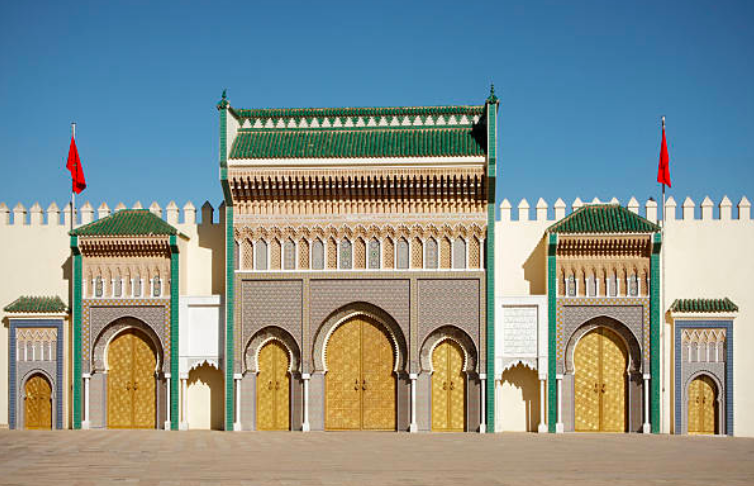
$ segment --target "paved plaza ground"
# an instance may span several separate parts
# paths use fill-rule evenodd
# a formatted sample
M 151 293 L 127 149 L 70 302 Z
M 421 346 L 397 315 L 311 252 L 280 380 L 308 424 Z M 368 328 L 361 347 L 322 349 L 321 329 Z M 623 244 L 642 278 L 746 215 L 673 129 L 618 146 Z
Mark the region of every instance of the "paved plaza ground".
M 34 432 L 1 430 L 0 435 L 0 484 L 56 484 L 261 485 L 481 485 L 625 485 L 677 484 L 690 485 L 754 485 L 754 439 L 628 435 L 446 434 L 364 433 L 256 433 L 129 431 L 74 431 Z

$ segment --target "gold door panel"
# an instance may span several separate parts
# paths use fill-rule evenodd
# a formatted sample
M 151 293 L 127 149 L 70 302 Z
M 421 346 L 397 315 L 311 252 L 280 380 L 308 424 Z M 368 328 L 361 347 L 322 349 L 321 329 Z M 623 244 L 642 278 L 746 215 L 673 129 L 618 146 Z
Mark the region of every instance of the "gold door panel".
M 28 380 L 25 386 L 26 399 L 25 404 L 25 425 L 27 429 L 52 429 L 52 415 L 51 386 L 47 379 L 39 375 L 35 375 Z
M 458 344 L 452 341 L 448 341 L 449 369 L 448 367 L 450 381 L 449 392 L 449 431 L 460 432 L 465 431 L 466 377 L 463 368 L 464 355 L 462 350 Z
M 574 353 L 575 379 L 575 394 L 574 398 L 575 406 L 575 430 L 582 432 L 599 432 L 600 376 L 599 368 L 600 336 L 599 330 L 594 330 L 583 336 L 579 341 Z
M 465 375 L 463 371 L 463 351 L 454 341 L 446 340 L 437 345 L 433 353 L 432 398 L 432 431 L 459 432 L 465 430 L 465 418 L 466 384 Z
M 133 349 L 132 376 L 133 408 L 133 428 L 156 428 L 156 382 L 155 378 L 156 356 L 150 343 L 139 334 L 134 333 L 132 340 Z
M 362 321 L 358 319 L 353 319 L 338 327 L 333 333 L 329 340 L 326 350 L 327 373 L 326 378 L 326 412 L 325 427 L 329 430 L 357 430 L 361 429 L 361 337 L 361 329 Z
M 601 385 L 600 389 L 601 409 L 600 415 L 601 421 L 600 430 L 604 432 L 623 432 L 627 431 L 626 422 L 626 384 L 627 354 L 619 337 L 613 332 L 607 329 L 601 329 L 601 348 L 600 352 L 601 362 Z
M 362 428 L 368 430 L 395 430 L 396 424 L 396 408 L 395 404 L 396 386 L 394 375 L 394 361 L 393 348 L 389 338 L 383 330 L 371 321 L 362 320 L 362 367 Z
M 107 397 L 108 407 L 108 428 L 156 428 L 156 384 L 155 380 L 156 354 L 151 344 L 134 330 L 127 330 L 115 338 L 108 347 L 108 393 Z
M 581 337 L 574 353 L 575 377 L 575 394 L 574 398 L 575 412 L 575 430 L 587 432 L 626 432 L 626 381 L 627 353 L 619 337 L 613 332 L 605 328 L 598 328 Z
M 259 373 L 257 377 L 257 430 L 289 430 L 289 395 L 290 383 L 288 369 L 290 365 L 287 351 L 279 341 L 271 341 L 261 349 L 258 357 L 259 367 Z
M 713 381 L 710 377 L 703 375 L 694 379 L 689 387 L 688 414 L 688 430 L 690 434 L 713 434 L 717 433 L 717 412 L 716 387 Z
M 107 418 L 109 428 L 132 428 L 133 418 L 132 372 L 133 334 L 129 332 L 124 332 L 117 336 L 109 345 L 107 355 L 109 367 L 107 378 L 108 389 L 107 396 L 108 409 Z
M 326 350 L 327 373 L 326 378 L 326 397 L 325 428 L 329 430 L 395 430 L 396 424 L 395 397 L 396 391 L 393 348 L 387 335 L 378 325 L 364 318 L 353 318 L 337 328 L 330 337 Z
M 433 372 L 432 377 L 432 431 L 446 431 L 449 427 L 449 395 L 448 391 L 450 384 L 448 352 L 449 345 L 449 341 L 444 341 L 435 347 L 432 357 Z

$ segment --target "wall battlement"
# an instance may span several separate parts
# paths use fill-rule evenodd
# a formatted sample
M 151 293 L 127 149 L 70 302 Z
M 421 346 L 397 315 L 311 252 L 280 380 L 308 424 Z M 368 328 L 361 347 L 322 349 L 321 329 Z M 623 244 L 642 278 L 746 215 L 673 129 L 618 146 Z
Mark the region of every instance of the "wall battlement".
M 665 207 L 668 221 L 741 221 L 752 222 L 750 201 L 744 196 L 739 201 L 734 212 L 732 201 L 725 195 L 717 205 L 707 196 L 700 204 L 695 203 L 690 197 L 686 197 L 679 209 L 676 200 L 671 196 L 666 199 Z M 526 222 L 533 221 L 542 222 L 546 221 L 553 222 L 558 221 L 587 204 L 619 203 L 618 199 L 614 198 L 608 201 L 601 201 L 595 197 L 591 202 L 583 202 L 580 198 L 576 198 L 571 205 L 569 212 L 567 205 L 561 198 L 557 199 L 551 208 L 543 198 L 538 199 L 533 212 L 528 200 L 522 199 L 515 209 L 508 199 L 504 199 L 499 207 L 499 222 L 508 223 Z M 642 204 L 633 196 L 626 205 L 628 209 L 656 223 L 658 219 L 658 203 L 651 199 Z
M 28 210 L 23 204 L 17 203 L 12 209 L 4 203 L 0 203 L 0 227 L 9 226 L 45 226 L 70 228 L 71 208 L 70 202 L 61 210 L 54 201 L 45 209 L 36 201 Z M 218 221 L 215 221 L 215 209 L 208 200 L 199 209 L 201 219 L 197 220 L 197 209 L 190 200 L 181 209 L 173 200 L 163 209 L 157 202 L 153 202 L 147 209 L 162 218 L 171 225 L 217 225 L 223 223 L 225 202 L 222 202 L 217 209 Z M 128 208 L 122 201 L 111 210 L 107 204 L 103 203 L 95 210 L 89 201 L 76 209 L 76 218 L 74 226 L 84 225 L 108 216 L 112 213 Z M 144 209 L 141 202 L 137 201 L 130 209 Z

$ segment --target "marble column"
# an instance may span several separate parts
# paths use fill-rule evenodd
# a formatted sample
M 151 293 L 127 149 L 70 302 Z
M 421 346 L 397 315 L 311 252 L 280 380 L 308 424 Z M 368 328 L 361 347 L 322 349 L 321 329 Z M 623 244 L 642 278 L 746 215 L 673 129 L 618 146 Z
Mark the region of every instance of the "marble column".
M 411 395 L 410 412 L 410 417 L 409 432 L 414 433 L 418 432 L 418 426 L 416 420 L 416 391 L 417 383 L 416 383 L 418 376 L 416 373 L 409 373 L 410 383 L 410 391 Z
M 303 387 L 303 415 L 302 432 L 310 432 L 309 413 L 309 381 L 312 376 L 308 373 L 302 373 Z
M 235 383 L 235 418 L 233 426 L 233 431 L 242 431 L 241 416 L 241 381 L 243 377 L 241 373 L 237 373 L 233 376 Z
M 164 424 L 164 430 L 171 430 L 171 373 L 165 373 L 166 384 L 167 388 L 166 399 L 166 420 Z
M 540 414 L 540 418 L 538 426 L 538 433 L 548 433 L 548 428 L 546 422 L 546 378 L 541 376 L 540 377 L 540 395 L 539 400 Z
M 188 400 L 187 393 L 187 386 L 188 374 L 180 374 L 181 388 L 181 420 L 179 426 L 179 430 L 188 430 L 189 426 L 188 427 L 187 404 Z
M 564 426 L 562 422 L 562 387 L 563 375 L 560 374 L 556 375 L 557 385 L 557 412 L 556 433 L 564 433 Z
M 481 404 L 480 408 L 481 414 L 479 430 L 479 433 L 482 434 L 486 433 L 486 374 L 479 374 L 481 389 Z
M 90 420 L 90 382 L 91 374 L 85 372 L 82 376 L 84 381 L 84 419 L 81 425 L 82 429 L 89 429 L 91 425 Z
M 647 434 L 651 433 L 650 412 L 650 382 L 651 374 L 644 374 L 643 376 L 644 388 L 643 386 L 644 404 L 644 420 L 642 430 L 643 433 Z

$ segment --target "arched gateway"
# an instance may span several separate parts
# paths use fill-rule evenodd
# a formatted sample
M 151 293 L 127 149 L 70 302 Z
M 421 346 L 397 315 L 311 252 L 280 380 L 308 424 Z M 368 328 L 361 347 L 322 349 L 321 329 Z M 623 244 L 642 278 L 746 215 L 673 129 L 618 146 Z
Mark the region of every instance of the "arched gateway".
M 365 316 L 357 316 L 349 319 L 335 329 L 327 343 L 325 356 L 327 368 L 326 381 L 326 409 L 325 426 L 326 430 L 373 430 L 392 431 L 396 430 L 396 400 L 395 353 L 390 338 L 384 328 L 376 321 Z

